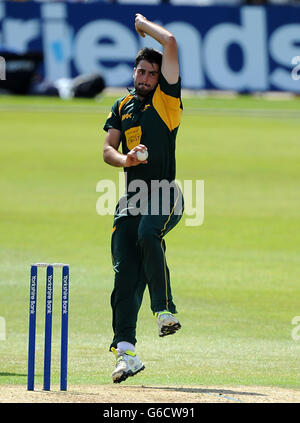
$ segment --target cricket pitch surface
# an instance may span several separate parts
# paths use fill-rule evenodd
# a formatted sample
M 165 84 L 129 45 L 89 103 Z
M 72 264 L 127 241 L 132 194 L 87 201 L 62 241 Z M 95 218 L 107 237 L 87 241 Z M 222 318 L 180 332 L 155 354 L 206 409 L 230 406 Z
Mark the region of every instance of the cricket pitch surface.
M 54 385 L 51 392 L 42 391 L 42 387 L 37 386 L 35 391 L 27 391 L 26 386 L 18 385 L 0 385 L 0 403 L 221 403 L 300 403 L 300 390 L 275 387 L 255 386 L 182 386 L 128 385 L 115 385 L 79 385 L 69 386 L 68 392 L 59 392 L 59 386 Z

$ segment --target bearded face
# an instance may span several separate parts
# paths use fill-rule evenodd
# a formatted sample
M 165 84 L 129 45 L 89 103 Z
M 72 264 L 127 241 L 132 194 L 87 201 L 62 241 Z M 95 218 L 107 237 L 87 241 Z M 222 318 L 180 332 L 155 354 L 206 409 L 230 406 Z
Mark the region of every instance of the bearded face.
M 145 60 L 141 60 L 137 66 L 134 70 L 134 75 L 133 73 L 134 81 L 134 86 L 136 90 L 138 97 L 142 98 L 146 97 L 149 93 L 155 89 L 158 83 L 159 74 L 160 72 L 159 65 L 155 63 L 151 63 Z

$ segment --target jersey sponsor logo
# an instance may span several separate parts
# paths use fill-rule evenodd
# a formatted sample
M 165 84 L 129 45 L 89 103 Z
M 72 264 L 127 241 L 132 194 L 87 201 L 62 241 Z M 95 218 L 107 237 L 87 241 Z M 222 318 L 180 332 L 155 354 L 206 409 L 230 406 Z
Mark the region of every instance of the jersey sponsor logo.
M 131 119 L 132 117 L 132 113 L 125 113 L 127 114 L 123 114 L 121 118 L 122 120 L 122 121 L 126 119 Z
M 135 147 L 140 144 L 141 137 L 142 135 L 142 131 L 141 126 L 136 126 L 138 127 L 132 127 L 125 131 L 126 143 L 129 150 L 133 149 Z

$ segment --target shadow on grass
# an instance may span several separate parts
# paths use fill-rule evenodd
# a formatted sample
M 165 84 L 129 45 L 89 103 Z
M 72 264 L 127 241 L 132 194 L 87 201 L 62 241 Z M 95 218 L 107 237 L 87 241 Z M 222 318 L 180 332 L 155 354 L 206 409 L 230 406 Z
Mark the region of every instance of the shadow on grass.
M 160 387 L 144 386 L 143 384 L 143 388 L 150 389 L 166 390 L 171 391 L 190 393 L 209 393 L 221 395 L 237 395 L 258 396 L 267 396 L 264 394 L 253 392 L 249 392 L 237 391 L 222 389 L 197 388 L 193 388 L 167 387 Z

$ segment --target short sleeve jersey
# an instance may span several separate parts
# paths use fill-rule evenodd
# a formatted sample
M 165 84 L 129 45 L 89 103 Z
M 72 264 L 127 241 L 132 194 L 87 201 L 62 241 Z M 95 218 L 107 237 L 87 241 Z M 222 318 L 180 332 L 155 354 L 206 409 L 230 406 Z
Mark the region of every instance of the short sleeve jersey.
M 176 170 L 175 153 L 175 142 L 178 129 L 180 122 L 182 110 L 181 93 L 181 84 L 180 77 L 176 84 L 169 84 L 161 73 L 160 75 L 157 87 L 142 101 L 139 100 L 134 90 L 130 91 L 128 95 L 119 99 L 114 103 L 105 123 L 104 130 L 107 131 L 112 127 L 121 131 L 121 142 L 123 154 L 127 154 L 131 149 L 140 144 L 147 146 L 149 156 L 147 160 L 149 163 L 123 169 L 127 174 L 127 185 L 133 180 L 139 179 L 143 180 L 148 184 L 153 180 L 161 180 L 165 179 L 171 182 L 175 179 Z

